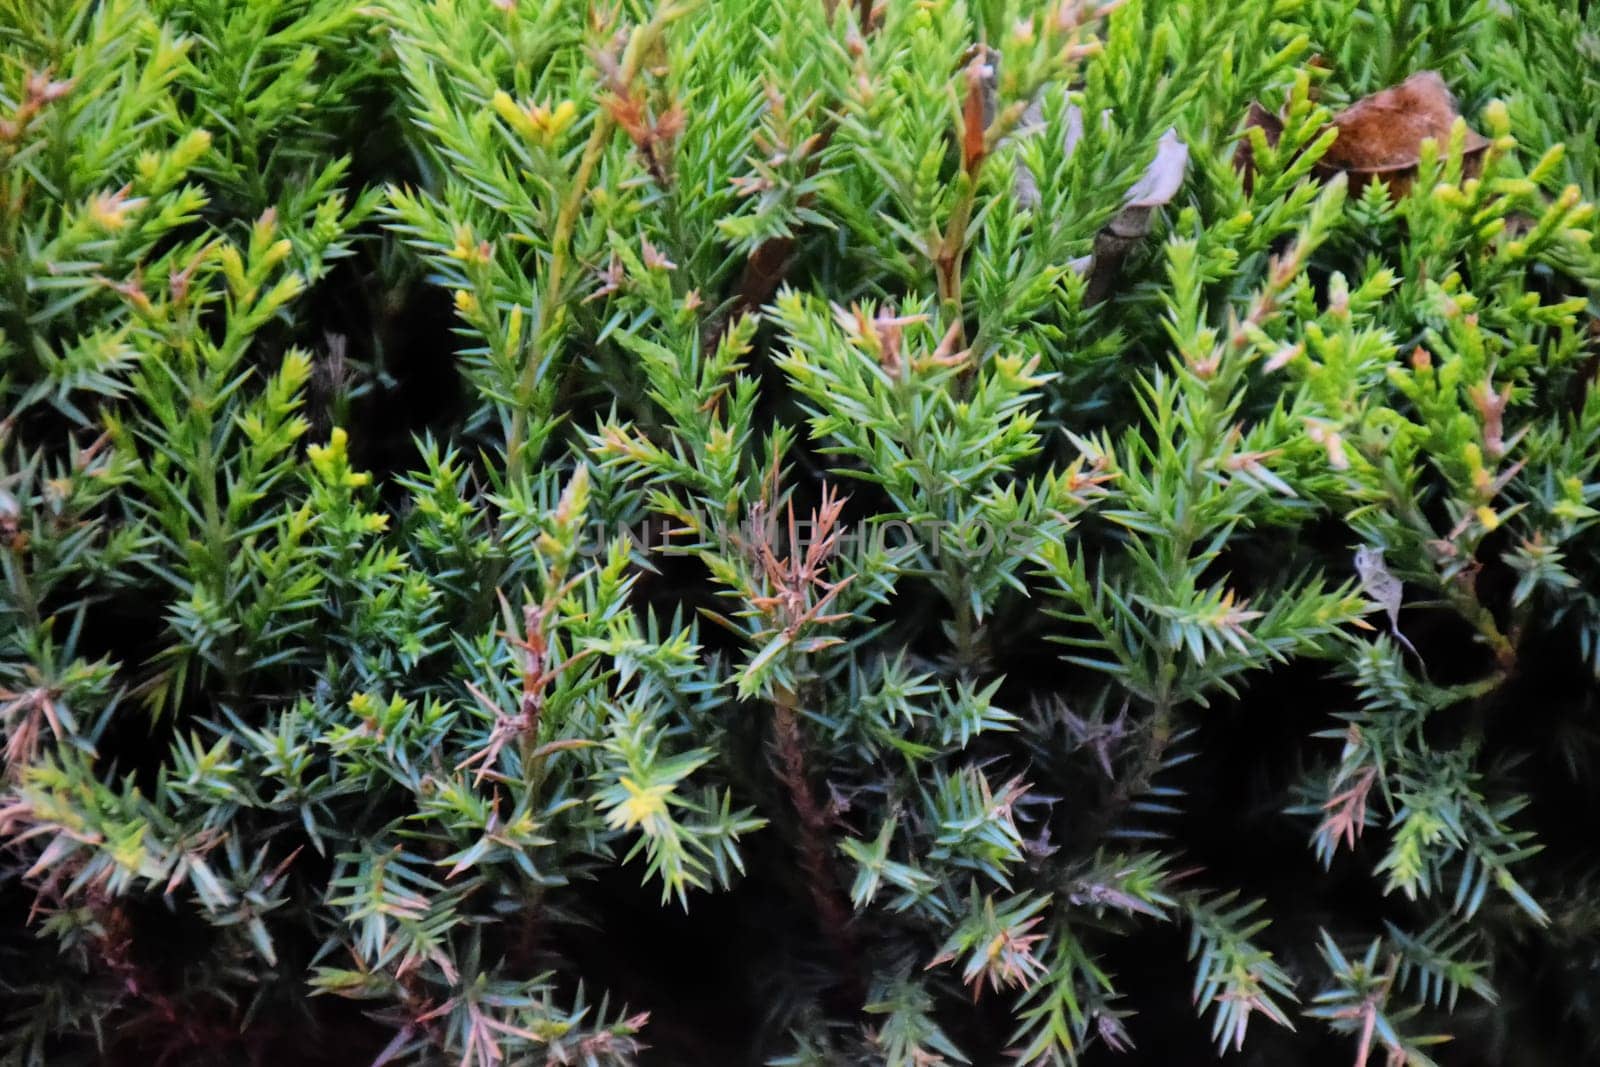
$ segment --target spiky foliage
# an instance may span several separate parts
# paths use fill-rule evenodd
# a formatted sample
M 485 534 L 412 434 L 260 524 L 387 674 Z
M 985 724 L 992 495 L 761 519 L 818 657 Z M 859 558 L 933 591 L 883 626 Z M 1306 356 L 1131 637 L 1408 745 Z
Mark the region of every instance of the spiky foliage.
M 1600 675 L 1600 393 L 1594 386 L 1595 17 L 1559 4 L 1365 0 L 628 3 L 510 0 L 0 0 L 0 670 L 6 1062 L 244 1062 L 271 1054 L 394 1063 L 1078 1064 L 1143 1046 L 1188 1062 L 1145 975 L 1187 965 L 1199 1043 L 1281 1064 L 1335 1039 L 1349 1061 L 1424 1065 L 1447 1035 L 1472 1035 L 1488 1063 L 1582 1056 L 1594 1039 L 1595 861 L 1558 815 L 1594 798 L 1589 692 Z M 1400 177 L 1333 168 L 1334 111 L 1426 68 L 1455 90 L 1464 116 Z M 1565 997 L 1571 1040 L 1550 1038 L 1533 991 Z M 686 986 L 717 980 L 726 1009 L 697 1024 Z M 458 377 L 460 397 L 416 394 Z

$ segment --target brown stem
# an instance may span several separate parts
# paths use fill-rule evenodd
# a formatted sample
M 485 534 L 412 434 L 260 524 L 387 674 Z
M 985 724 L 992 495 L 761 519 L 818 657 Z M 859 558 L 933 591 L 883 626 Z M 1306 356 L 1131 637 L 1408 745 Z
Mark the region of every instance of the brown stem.
M 975 182 L 969 178 L 969 184 L 959 195 L 953 208 L 942 246 L 934 260 L 939 298 L 952 312 L 954 321 L 960 323 L 962 306 L 962 278 L 966 233 L 975 201 Z M 958 335 L 957 345 L 965 338 Z
M 864 35 L 872 31 L 874 23 L 872 0 L 857 0 L 856 8 L 859 30 Z
M 727 325 L 743 314 L 758 311 L 769 302 L 777 291 L 788 271 L 795 249 L 796 240 L 791 236 L 769 238 L 754 249 L 747 259 L 738 283 L 737 298 L 733 312 L 719 322 L 713 334 L 713 340 L 719 338 Z M 801 206 L 807 206 L 810 197 L 801 197 Z
M 799 836 L 799 861 L 818 921 L 841 965 L 850 998 L 858 1004 L 865 999 L 859 972 L 857 947 L 850 922 L 852 911 L 842 893 L 833 867 L 829 837 L 831 817 L 813 793 L 807 770 L 804 741 L 799 722 L 794 692 L 779 686 L 775 695 L 772 726 L 777 759 L 776 772 L 796 813 Z

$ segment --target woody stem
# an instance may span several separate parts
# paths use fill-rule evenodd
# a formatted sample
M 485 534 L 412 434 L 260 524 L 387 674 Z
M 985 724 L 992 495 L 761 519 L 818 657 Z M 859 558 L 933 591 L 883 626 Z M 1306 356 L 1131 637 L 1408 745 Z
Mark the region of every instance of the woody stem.
M 857 951 L 850 925 L 851 911 L 841 893 L 832 864 L 829 837 L 830 816 L 813 793 L 807 770 L 804 741 L 799 722 L 796 696 L 789 688 L 778 686 L 774 696 L 772 728 L 777 760 L 776 773 L 794 809 L 799 833 L 799 862 L 817 918 L 845 974 L 850 995 L 859 1000 L 862 993 L 857 965 Z

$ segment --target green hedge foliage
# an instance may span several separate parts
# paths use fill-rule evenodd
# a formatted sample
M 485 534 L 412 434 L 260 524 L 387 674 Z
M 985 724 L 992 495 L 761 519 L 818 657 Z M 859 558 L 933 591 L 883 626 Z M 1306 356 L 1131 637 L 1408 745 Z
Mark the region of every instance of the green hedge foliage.
M 1600 942 L 1591 840 L 1600 648 L 1600 432 L 1592 201 L 1600 181 L 1600 18 L 1557 0 L 1126 0 L 701 0 L 0 0 L 0 879 L 4 1062 L 519 1064 L 851 1064 L 1195 1062 L 1211 1049 L 1239 1063 L 1572 1063 L 1595 1050 Z M 1421 71 L 1437 71 L 1461 113 L 1394 181 L 1330 166 L 1340 110 Z

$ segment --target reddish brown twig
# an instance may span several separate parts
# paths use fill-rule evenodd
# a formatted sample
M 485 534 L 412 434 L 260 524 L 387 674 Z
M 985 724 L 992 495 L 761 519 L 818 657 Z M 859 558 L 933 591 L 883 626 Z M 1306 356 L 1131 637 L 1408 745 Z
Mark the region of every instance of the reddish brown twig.
M 795 810 L 799 840 L 799 864 L 821 929 L 841 965 L 846 994 L 857 1004 L 865 998 L 858 969 L 858 951 L 851 922 L 852 913 L 837 878 L 833 864 L 830 837 L 832 817 L 827 807 L 819 802 L 809 780 L 804 740 L 799 722 L 796 695 L 781 687 L 776 694 L 772 724 L 777 776 Z

